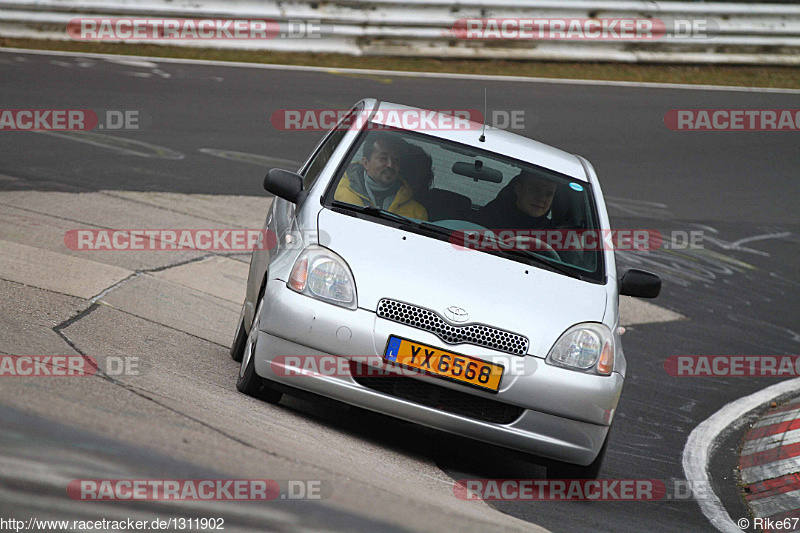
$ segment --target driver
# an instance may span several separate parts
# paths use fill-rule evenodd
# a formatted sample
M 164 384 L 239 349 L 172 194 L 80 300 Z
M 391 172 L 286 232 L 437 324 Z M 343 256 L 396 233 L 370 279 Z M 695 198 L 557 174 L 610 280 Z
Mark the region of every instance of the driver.
M 401 138 L 382 132 L 378 132 L 369 136 L 360 162 L 354 162 L 349 166 L 337 187 L 334 199 L 357 205 L 371 205 L 408 218 L 427 221 L 428 217 L 426 209 L 418 202 L 412 198 L 413 192 L 410 186 L 400 175 L 401 156 L 407 152 L 408 146 Z
M 476 221 L 488 229 L 555 229 L 555 224 L 547 216 L 550 210 L 557 186 L 555 182 L 542 176 L 523 170 L 490 202 L 480 210 Z

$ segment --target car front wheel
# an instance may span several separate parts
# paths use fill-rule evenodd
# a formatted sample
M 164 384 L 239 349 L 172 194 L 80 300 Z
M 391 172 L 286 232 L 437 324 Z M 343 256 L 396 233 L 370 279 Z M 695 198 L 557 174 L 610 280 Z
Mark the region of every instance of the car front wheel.
M 254 366 L 256 345 L 258 340 L 259 324 L 261 317 L 264 301 L 263 296 L 260 301 L 248 336 L 245 343 L 241 361 L 241 365 L 236 384 L 238 390 L 243 393 L 266 401 L 270 403 L 278 403 L 282 396 L 281 392 L 271 389 L 268 385 L 261 377 L 256 374 Z
M 243 357 L 245 347 L 248 337 L 244 325 L 244 317 L 243 315 L 239 322 L 233 343 L 230 349 L 230 354 L 232 359 L 237 362 L 241 362 Z

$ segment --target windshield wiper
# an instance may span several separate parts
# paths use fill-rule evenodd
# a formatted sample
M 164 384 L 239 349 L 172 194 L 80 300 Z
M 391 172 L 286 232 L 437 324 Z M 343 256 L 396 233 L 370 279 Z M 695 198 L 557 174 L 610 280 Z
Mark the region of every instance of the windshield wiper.
M 371 205 L 358 205 L 340 201 L 338 200 L 334 200 L 331 205 L 336 208 L 350 210 L 368 214 L 374 216 L 395 221 L 404 224 L 409 223 L 413 223 L 413 221 L 408 219 L 407 218 Z
M 449 236 L 449 232 L 446 229 L 427 222 L 414 220 L 371 205 L 357 205 L 335 200 L 330 204 L 335 208 L 354 211 L 370 215 L 387 220 L 391 220 L 399 223 L 404 226 L 416 229 L 424 229 L 442 235 Z
M 377 207 L 372 205 L 358 205 L 340 201 L 334 200 L 331 205 L 335 208 L 346 210 L 355 211 L 359 213 L 363 213 L 380 218 L 397 222 L 404 226 L 418 227 L 419 223 L 416 221 L 386 210 Z

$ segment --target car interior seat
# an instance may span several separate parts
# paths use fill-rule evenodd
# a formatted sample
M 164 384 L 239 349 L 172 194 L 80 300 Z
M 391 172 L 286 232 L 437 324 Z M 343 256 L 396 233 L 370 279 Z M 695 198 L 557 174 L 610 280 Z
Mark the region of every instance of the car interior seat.
M 430 221 L 448 220 L 468 220 L 471 215 L 471 211 L 472 203 L 469 197 L 463 195 L 452 191 L 436 188 L 432 188 L 418 198 L 419 202 L 425 207 L 428 212 L 428 217 Z

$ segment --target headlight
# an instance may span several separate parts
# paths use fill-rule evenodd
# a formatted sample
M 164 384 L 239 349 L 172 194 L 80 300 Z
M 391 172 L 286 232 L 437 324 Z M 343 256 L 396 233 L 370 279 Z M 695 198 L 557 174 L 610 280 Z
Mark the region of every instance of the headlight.
M 351 272 L 345 261 L 339 256 L 331 251 L 313 244 L 305 249 L 298 257 L 292 269 L 287 286 L 291 289 L 307 296 L 352 309 L 357 308 L 357 300 L 354 280 Z
M 583 323 L 572 327 L 561 336 L 550 351 L 546 359 L 547 363 L 579 371 L 594 372 L 603 375 L 611 374 L 614 364 L 614 344 L 613 337 L 610 331 L 605 325 L 597 323 Z

